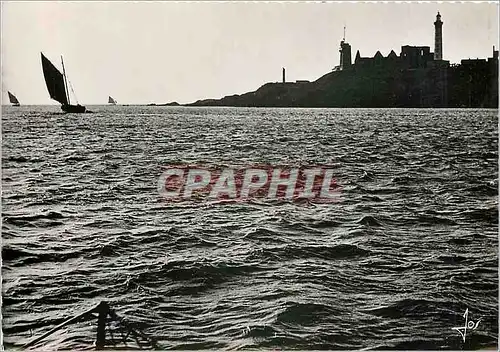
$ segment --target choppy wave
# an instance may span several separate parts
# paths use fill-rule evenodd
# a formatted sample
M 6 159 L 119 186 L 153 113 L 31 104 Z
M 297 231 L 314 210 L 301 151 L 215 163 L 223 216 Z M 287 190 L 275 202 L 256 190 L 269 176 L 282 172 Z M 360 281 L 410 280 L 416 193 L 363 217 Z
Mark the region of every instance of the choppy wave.
M 223 108 L 95 107 L 95 114 L 67 115 L 56 113 L 56 107 L 6 107 L 2 116 L 2 218 L 3 330 L 7 347 L 17 347 L 100 301 L 106 299 L 119 314 L 136 323 L 165 349 L 356 349 L 379 350 L 408 349 L 475 349 L 496 346 L 498 335 L 498 167 L 497 110 L 334 109 L 241 109 Z M 249 164 L 310 165 L 335 165 L 337 182 L 342 188 L 341 202 L 331 204 L 255 201 L 247 203 L 165 203 L 157 192 L 157 182 L 163 166 L 181 163 L 242 166 Z M 77 324 L 39 344 L 43 348 L 81 349 L 91 346 L 95 337 L 95 325 Z M 478 329 L 468 334 L 465 344 L 454 327 L 463 326 L 466 308 L 473 320 L 482 319 Z

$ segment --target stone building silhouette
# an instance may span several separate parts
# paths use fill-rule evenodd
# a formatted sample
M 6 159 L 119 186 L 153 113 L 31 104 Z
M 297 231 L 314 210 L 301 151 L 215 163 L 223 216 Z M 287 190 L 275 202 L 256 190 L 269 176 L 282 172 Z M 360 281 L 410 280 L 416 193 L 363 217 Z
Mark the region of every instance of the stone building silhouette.
M 438 66 L 443 67 L 449 65 L 449 61 L 442 60 L 442 27 L 443 23 L 439 11 L 434 22 L 435 30 L 435 53 L 431 52 L 429 46 L 415 46 L 405 45 L 401 47 L 401 51 L 399 56 L 392 50 L 386 58 L 379 51 L 372 57 L 361 57 L 359 50 L 357 51 L 354 63 L 355 66 L 360 66 L 367 67 L 385 65 L 407 69 L 434 67 L 437 65 L 432 63 L 434 61 L 442 61 Z M 342 66 L 342 54 L 341 56 L 341 68 Z M 342 40 L 341 47 L 344 42 L 344 40 Z
M 339 59 L 340 64 L 334 68 L 334 71 L 344 70 L 352 65 L 351 45 L 345 41 L 345 25 L 344 27 L 344 36 L 341 42 L 340 43 L 339 54 L 340 52 L 340 61 Z

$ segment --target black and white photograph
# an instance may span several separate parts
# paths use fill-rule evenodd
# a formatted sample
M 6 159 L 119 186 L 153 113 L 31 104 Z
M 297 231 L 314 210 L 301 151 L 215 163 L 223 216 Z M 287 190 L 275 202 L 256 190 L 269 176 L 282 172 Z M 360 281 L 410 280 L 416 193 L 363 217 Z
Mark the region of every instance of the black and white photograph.
M 499 296 L 498 228 L 499 2 L 207 1 L 1 1 L 1 19 L 1 349 L 11 351 L 108 350 L 270 351 L 421 350 L 498 350 Z

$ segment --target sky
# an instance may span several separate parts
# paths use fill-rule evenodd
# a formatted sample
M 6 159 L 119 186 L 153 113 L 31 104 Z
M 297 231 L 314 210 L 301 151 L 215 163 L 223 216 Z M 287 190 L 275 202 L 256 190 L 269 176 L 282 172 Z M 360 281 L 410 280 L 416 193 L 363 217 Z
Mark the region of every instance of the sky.
M 358 49 L 362 56 L 373 56 L 379 49 L 385 57 L 392 49 L 399 55 L 402 45 L 428 46 L 434 51 L 434 21 L 439 10 L 443 23 L 443 59 L 456 63 L 465 58 L 486 58 L 492 56 L 493 44 L 498 50 L 499 33 L 498 2 L 482 3 L 364 3 L 246 2 L 242 3 L 228 2 L 82 2 L 27 2 L 1 1 L 1 54 L 2 102 L 6 103 L 8 90 L 14 93 L 22 104 L 56 104 L 48 95 L 41 68 L 40 51 L 60 69 L 62 54 L 67 75 L 79 104 L 106 104 L 109 94 L 122 104 L 139 104 L 172 102 L 187 103 L 200 99 L 215 98 L 252 91 L 266 83 L 281 81 L 282 67 L 286 68 L 287 81 L 318 79 L 339 64 L 339 45 L 346 25 L 346 41 L 351 44 L 353 61 Z

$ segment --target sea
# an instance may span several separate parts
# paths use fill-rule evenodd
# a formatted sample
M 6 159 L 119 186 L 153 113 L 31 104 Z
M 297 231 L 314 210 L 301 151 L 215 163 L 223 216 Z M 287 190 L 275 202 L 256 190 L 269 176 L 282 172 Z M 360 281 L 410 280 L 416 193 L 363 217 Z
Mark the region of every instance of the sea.
M 287 350 L 430 350 L 497 349 L 498 333 L 498 110 L 476 109 L 321 109 L 131 106 L 88 106 L 89 114 L 63 114 L 58 106 L 2 107 L 2 325 L 5 348 L 16 349 L 48 332 L 59 324 L 106 301 L 120 319 L 152 339 L 160 349 Z M 211 202 L 196 198 L 172 203 L 159 194 L 158 183 L 163 170 L 170 165 L 212 165 L 216 167 L 245 167 L 252 164 L 281 165 L 330 165 L 341 191 L 338 202 L 321 203 L 258 199 L 235 202 Z M 34 345 L 34 349 L 90 349 L 96 340 L 97 322 L 96 316 L 61 327 Z M 124 345 L 115 321 L 108 322 L 107 344 Z M 131 346 L 138 343 L 128 335 L 124 341 Z

